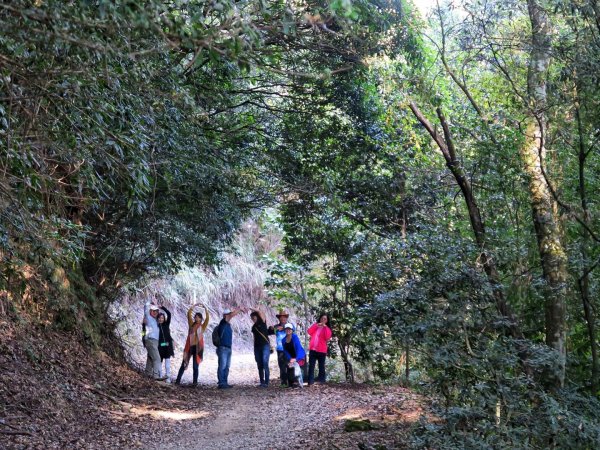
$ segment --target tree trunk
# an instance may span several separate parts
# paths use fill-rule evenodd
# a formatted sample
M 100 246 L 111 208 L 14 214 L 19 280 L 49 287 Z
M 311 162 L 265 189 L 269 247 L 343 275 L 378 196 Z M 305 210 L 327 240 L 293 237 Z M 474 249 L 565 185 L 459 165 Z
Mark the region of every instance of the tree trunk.
M 349 358 L 348 347 L 345 342 L 348 339 L 344 338 L 345 339 L 338 339 L 338 345 L 340 350 L 340 354 L 342 358 L 344 364 L 345 374 L 345 379 L 349 382 L 354 383 L 354 373 L 353 366 Z
M 600 31 L 600 3 L 596 0 L 591 0 L 591 4 L 593 8 L 595 22 L 599 33 Z
M 443 139 L 434 127 L 422 113 L 414 102 L 410 102 L 409 107 L 417 119 L 426 129 L 435 142 L 442 153 L 448 167 L 461 191 L 466 205 L 473 234 L 480 251 L 479 259 L 492 287 L 497 308 L 500 314 L 510 321 L 510 335 L 519 339 L 523 337 L 518 327 L 516 318 L 506 300 L 494 257 L 487 250 L 485 226 L 469 179 L 457 156 L 456 151 L 448 123 L 440 108 L 436 110 L 444 135 Z M 525 351 L 520 351 L 522 360 L 526 359 Z
M 531 51 L 528 72 L 528 87 L 529 105 L 525 141 L 520 150 L 521 156 L 525 171 L 529 177 L 529 192 L 536 235 L 546 285 L 545 316 L 546 340 L 547 345 L 555 349 L 558 355 L 555 371 L 549 375 L 554 386 L 560 387 L 564 385 L 566 357 L 566 300 L 567 258 L 563 242 L 556 202 L 549 184 L 545 170 L 546 150 L 545 146 L 547 94 L 546 89 L 546 80 L 550 59 L 551 43 L 549 18 L 537 0 L 528 0 L 528 10 L 532 28 Z
M 582 240 L 580 246 L 582 261 L 582 274 L 578 280 L 578 285 L 589 337 L 592 362 L 590 386 L 593 392 L 597 392 L 599 387 L 599 371 L 596 334 L 595 325 L 595 312 L 590 300 L 590 276 L 594 266 L 589 267 L 589 263 L 588 247 L 590 238 L 588 230 L 582 226 Z M 578 127 L 579 147 L 579 191 L 581 208 L 584 216 L 584 220 L 589 221 L 590 217 L 588 206 L 585 182 L 585 166 L 588 153 L 585 147 L 583 137 L 583 129 L 579 106 L 579 101 L 577 101 L 575 109 L 575 115 Z
M 407 384 L 408 385 L 410 378 L 410 345 L 408 340 L 407 338 L 405 345 L 405 356 L 406 354 L 405 361 L 405 376 Z
M 537 122 L 531 121 L 527 131 L 526 145 L 521 148 L 521 154 L 526 172 L 529 176 L 529 192 L 538 247 L 546 286 L 545 315 L 546 343 L 557 351 L 558 357 L 555 378 L 555 385 L 562 386 L 564 382 L 566 355 L 566 296 L 567 262 L 566 253 L 561 238 L 561 230 L 556 205 L 542 171 L 542 164 L 544 160 L 545 152 L 538 153 L 540 142 L 540 130 Z
M 309 327 L 308 304 L 308 299 L 306 293 L 304 282 L 304 271 L 300 269 L 300 292 L 303 303 L 304 313 L 304 348 L 307 349 L 309 344 L 307 331 Z

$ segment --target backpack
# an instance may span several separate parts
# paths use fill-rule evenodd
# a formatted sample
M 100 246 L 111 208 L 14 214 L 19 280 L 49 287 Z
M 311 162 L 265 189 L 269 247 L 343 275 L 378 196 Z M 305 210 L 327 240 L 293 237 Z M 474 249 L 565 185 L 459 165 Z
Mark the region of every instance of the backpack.
M 221 341 L 220 324 L 213 329 L 212 334 L 212 342 L 215 347 L 219 347 Z

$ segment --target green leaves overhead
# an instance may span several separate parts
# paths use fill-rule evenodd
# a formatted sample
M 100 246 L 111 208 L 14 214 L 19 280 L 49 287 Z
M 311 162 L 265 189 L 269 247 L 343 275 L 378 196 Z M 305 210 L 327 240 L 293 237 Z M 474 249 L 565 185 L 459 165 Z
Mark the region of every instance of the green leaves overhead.
M 277 127 L 292 98 L 307 92 L 307 84 L 338 71 L 349 71 L 379 46 L 378 32 L 389 33 L 392 28 L 385 12 L 371 2 L 344 3 L 310 2 L 291 5 L 277 1 L 222 2 L 192 1 L 73 1 L 20 1 L 0 5 L 3 32 L 0 38 L 2 101 L 0 111 L 2 166 L 2 247 L 13 255 L 2 268 L 11 271 L 14 262 L 32 263 L 31 253 L 81 267 L 91 284 L 115 286 L 146 271 L 173 271 L 183 263 L 216 263 L 219 249 L 226 244 L 241 220 L 256 208 L 273 203 L 281 190 L 270 166 L 270 152 L 278 143 Z

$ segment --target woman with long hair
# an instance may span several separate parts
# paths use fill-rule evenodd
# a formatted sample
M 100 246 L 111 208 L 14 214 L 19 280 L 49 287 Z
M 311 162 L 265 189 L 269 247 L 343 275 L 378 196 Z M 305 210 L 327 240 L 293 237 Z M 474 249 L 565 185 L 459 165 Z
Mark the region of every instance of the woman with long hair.
M 320 383 L 325 383 L 326 379 L 325 364 L 327 353 L 327 342 L 331 339 L 332 335 L 331 329 L 328 325 L 328 315 L 322 312 L 317 321 L 307 331 L 310 336 L 309 351 L 308 385 L 314 384 L 315 380 L 314 374 L 316 365 L 318 362 L 319 372 L 316 381 Z
M 167 383 L 171 382 L 171 367 L 170 365 L 171 359 L 174 355 L 173 340 L 170 333 L 171 312 L 163 305 L 159 307 L 161 311 L 158 315 L 157 319 L 159 330 L 159 336 L 158 349 L 161 360 L 161 364 L 160 377 L 162 377 L 162 369 L 163 359 L 165 362 L 165 374 Z
M 193 314 L 194 307 L 200 305 L 198 302 L 190 307 L 187 314 L 189 328 L 184 350 L 182 363 L 175 383 L 180 384 L 183 373 L 187 368 L 191 358 L 193 365 L 193 386 L 197 385 L 199 366 L 203 358 L 204 346 L 204 334 L 209 322 L 209 315 L 208 310 L 204 305 L 205 317 L 203 322 L 203 315 L 199 312 Z
M 260 384 L 259 387 L 263 388 L 267 388 L 269 384 L 269 379 L 270 375 L 269 370 L 269 362 L 271 350 L 271 346 L 268 336 L 268 329 L 265 320 L 265 315 L 256 309 L 252 309 L 250 316 L 253 323 L 252 329 L 251 329 L 254 339 L 254 353 L 259 375 Z

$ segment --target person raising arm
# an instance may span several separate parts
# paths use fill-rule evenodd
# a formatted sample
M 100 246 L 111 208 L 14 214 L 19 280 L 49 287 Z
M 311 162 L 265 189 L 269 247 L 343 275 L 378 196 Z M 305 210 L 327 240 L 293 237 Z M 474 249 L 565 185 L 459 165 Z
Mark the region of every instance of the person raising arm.
M 308 383 L 309 386 L 315 383 L 314 375 L 315 367 L 318 361 L 319 374 L 316 381 L 320 383 L 325 383 L 326 379 L 325 364 L 327 353 L 327 342 L 332 338 L 332 332 L 328 324 L 328 315 L 323 313 L 319 317 L 316 323 L 313 324 L 307 331 L 310 336 L 311 336 L 309 346 L 309 360 Z
M 218 358 L 218 370 L 217 368 L 218 386 L 219 389 L 228 389 L 232 387 L 228 382 L 228 377 L 231 361 L 232 350 L 233 332 L 230 323 L 231 319 L 243 311 L 239 309 L 233 311 L 228 308 L 223 311 L 221 320 L 216 331 L 218 338 L 218 345 L 216 346 L 216 350 Z
M 204 345 L 204 335 L 209 323 L 209 313 L 206 306 L 196 303 L 189 308 L 187 313 L 188 323 L 188 333 L 185 344 L 182 363 L 176 380 L 176 384 L 180 384 L 184 371 L 187 369 L 190 359 L 192 359 L 193 369 L 193 386 L 197 385 L 199 366 L 203 359 Z M 194 313 L 195 306 L 204 306 L 205 317 L 199 312 Z
M 263 388 L 267 388 L 269 384 L 269 362 L 271 350 L 270 342 L 268 336 L 268 330 L 265 321 L 265 316 L 257 309 L 251 309 L 251 313 L 250 316 L 253 323 L 251 330 L 254 337 L 254 354 L 259 374 L 260 383 L 259 387 Z

